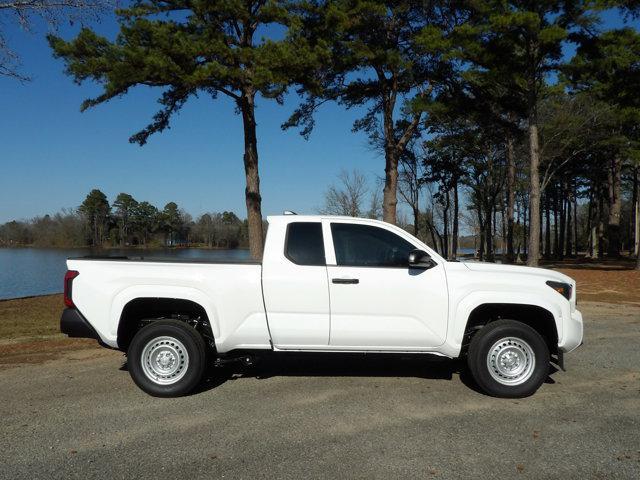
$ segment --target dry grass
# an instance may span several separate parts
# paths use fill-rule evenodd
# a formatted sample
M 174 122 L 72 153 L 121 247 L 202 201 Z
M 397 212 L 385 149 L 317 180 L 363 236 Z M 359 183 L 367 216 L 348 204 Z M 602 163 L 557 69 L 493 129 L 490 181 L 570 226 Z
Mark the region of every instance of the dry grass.
M 66 351 L 98 347 L 95 340 L 79 339 L 70 339 L 60 333 L 59 326 L 60 316 L 64 307 L 61 294 L 0 301 L 0 365 L 30 363 L 39 363 L 57 357 Z
M 559 271 L 566 274 L 575 279 L 577 283 L 578 301 L 591 301 L 624 304 L 633 304 L 640 305 L 640 270 L 628 270 L 601 268 L 560 268 Z
M 64 308 L 62 294 L 0 301 L 0 339 L 13 339 L 19 337 L 34 338 L 59 334 L 59 323 L 61 314 Z

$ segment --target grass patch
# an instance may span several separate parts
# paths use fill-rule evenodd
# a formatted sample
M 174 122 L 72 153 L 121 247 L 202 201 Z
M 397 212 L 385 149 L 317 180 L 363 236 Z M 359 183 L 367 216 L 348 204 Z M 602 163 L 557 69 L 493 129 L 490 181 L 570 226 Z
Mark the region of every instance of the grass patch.
M 31 338 L 56 335 L 60 334 L 60 317 L 64 307 L 62 294 L 51 295 L 25 298 L 0 301 L 0 339 Z

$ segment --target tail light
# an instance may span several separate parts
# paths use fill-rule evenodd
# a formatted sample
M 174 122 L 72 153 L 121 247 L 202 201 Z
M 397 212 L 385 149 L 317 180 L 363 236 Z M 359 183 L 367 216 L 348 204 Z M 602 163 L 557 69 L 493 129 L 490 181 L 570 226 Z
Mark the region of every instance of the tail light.
M 70 307 L 75 307 L 75 306 L 72 300 L 72 284 L 74 279 L 79 275 L 79 271 L 69 270 L 65 273 L 64 282 L 64 302 L 65 306 Z

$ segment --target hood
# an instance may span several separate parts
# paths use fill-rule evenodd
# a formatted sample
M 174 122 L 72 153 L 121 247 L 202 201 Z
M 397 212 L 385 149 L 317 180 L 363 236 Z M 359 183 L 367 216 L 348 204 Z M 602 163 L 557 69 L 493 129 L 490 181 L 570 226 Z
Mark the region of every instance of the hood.
M 480 262 L 468 261 L 463 263 L 465 267 L 472 271 L 492 273 L 522 274 L 532 276 L 544 277 L 547 280 L 555 280 L 571 284 L 575 284 L 575 281 L 570 277 L 557 271 L 548 269 L 523 266 Z

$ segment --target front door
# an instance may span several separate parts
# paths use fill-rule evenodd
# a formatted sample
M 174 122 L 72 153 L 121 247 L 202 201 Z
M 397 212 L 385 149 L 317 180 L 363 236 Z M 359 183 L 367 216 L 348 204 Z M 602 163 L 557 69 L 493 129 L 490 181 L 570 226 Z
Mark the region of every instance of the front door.
M 371 225 L 331 221 L 330 228 L 335 254 L 335 265 L 327 265 L 331 306 L 331 321 L 330 344 L 332 348 L 379 350 L 416 350 L 433 348 L 442 344 L 446 337 L 448 305 L 447 287 L 444 266 L 440 264 L 428 269 L 410 269 L 407 264 L 410 251 L 419 247 L 391 230 Z

